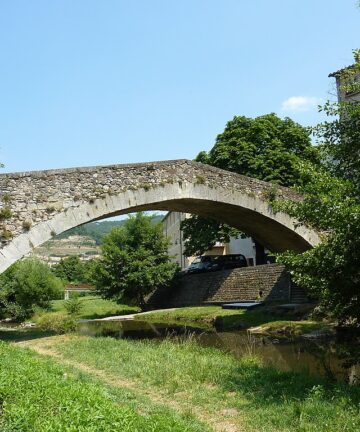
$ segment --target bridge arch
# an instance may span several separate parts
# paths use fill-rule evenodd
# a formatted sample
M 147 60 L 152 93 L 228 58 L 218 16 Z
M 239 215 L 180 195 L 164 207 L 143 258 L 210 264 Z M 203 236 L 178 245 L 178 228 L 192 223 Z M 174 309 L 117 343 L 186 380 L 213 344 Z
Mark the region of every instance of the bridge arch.
M 10 174 L 0 175 L 0 182 L 3 200 L 2 207 L 11 209 L 11 217 L 4 224 L 7 229 L 12 229 L 12 238 L 2 242 L 0 253 L 0 272 L 32 251 L 36 247 L 66 230 L 85 223 L 132 212 L 148 210 L 163 210 L 187 212 L 217 219 L 242 230 L 274 252 L 287 250 L 304 251 L 319 243 L 321 238 L 317 232 L 302 225 L 288 215 L 280 212 L 275 213 L 266 198 L 272 186 L 267 183 L 190 161 L 182 160 L 138 164 Z M 289 189 L 279 187 L 278 194 L 286 199 L 301 199 Z

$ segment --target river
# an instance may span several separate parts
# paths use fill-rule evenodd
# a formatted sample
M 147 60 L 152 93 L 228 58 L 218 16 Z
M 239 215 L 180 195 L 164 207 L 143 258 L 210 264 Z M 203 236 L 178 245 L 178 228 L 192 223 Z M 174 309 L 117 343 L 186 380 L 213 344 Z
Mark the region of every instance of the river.
M 360 334 L 341 332 L 332 337 L 304 337 L 295 339 L 255 336 L 246 331 L 219 331 L 189 326 L 136 320 L 102 321 L 94 321 L 79 323 L 79 333 L 95 337 L 103 336 L 132 339 L 152 339 L 160 341 L 165 338 L 172 338 L 176 339 L 190 337 L 199 344 L 206 347 L 214 347 L 229 353 L 237 358 L 241 358 L 245 355 L 255 355 L 261 358 L 264 365 L 270 366 L 287 371 L 300 371 L 305 370 L 314 375 L 326 376 L 331 379 L 356 384 L 360 384 Z

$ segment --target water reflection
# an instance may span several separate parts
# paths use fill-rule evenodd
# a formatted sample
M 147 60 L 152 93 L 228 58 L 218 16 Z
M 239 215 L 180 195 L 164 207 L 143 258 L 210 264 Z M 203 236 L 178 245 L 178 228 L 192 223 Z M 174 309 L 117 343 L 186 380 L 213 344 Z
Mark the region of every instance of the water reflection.
M 264 364 L 278 368 L 285 371 L 296 371 L 307 370 L 310 374 L 325 376 L 331 379 L 343 380 L 353 384 L 360 384 L 360 336 L 341 334 L 334 338 L 326 338 L 286 340 L 251 335 L 245 331 L 237 331 L 227 332 L 184 326 L 171 325 L 164 323 L 153 323 L 145 321 L 127 320 L 125 321 L 94 321 L 79 324 L 79 332 L 93 337 L 106 336 L 117 338 L 142 339 L 156 339 L 160 340 L 166 337 L 174 337 L 194 335 L 194 339 L 202 346 L 214 347 L 230 353 L 237 358 L 250 354 L 255 354 L 263 360 Z

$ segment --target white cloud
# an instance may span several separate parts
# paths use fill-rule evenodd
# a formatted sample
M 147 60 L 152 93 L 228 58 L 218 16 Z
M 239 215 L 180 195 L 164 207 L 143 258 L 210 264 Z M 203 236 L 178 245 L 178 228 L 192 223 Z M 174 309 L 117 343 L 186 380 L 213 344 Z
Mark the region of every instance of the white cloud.
M 282 104 L 282 110 L 284 111 L 301 112 L 308 111 L 317 106 L 321 101 L 321 99 L 315 97 L 303 96 L 292 96 L 285 100 Z

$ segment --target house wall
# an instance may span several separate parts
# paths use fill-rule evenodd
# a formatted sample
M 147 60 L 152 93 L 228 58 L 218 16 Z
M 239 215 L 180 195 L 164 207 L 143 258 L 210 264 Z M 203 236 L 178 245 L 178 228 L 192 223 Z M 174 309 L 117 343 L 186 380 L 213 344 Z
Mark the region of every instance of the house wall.
M 184 243 L 183 234 L 180 229 L 180 225 L 182 221 L 186 219 L 189 216 L 185 213 L 177 212 L 168 212 L 165 216 L 162 221 L 163 231 L 170 241 L 168 252 L 170 256 L 172 261 L 177 263 L 181 269 L 188 267 L 194 259 L 196 257 L 185 257 L 183 253 L 184 251 Z
M 255 247 L 253 240 L 249 237 L 246 238 L 231 238 L 231 239 L 228 245 L 228 253 L 231 254 L 237 254 L 241 253 L 242 254 L 247 258 L 249 266 L 252 262 L 255 266 L 256 262 L 256 258 Z

